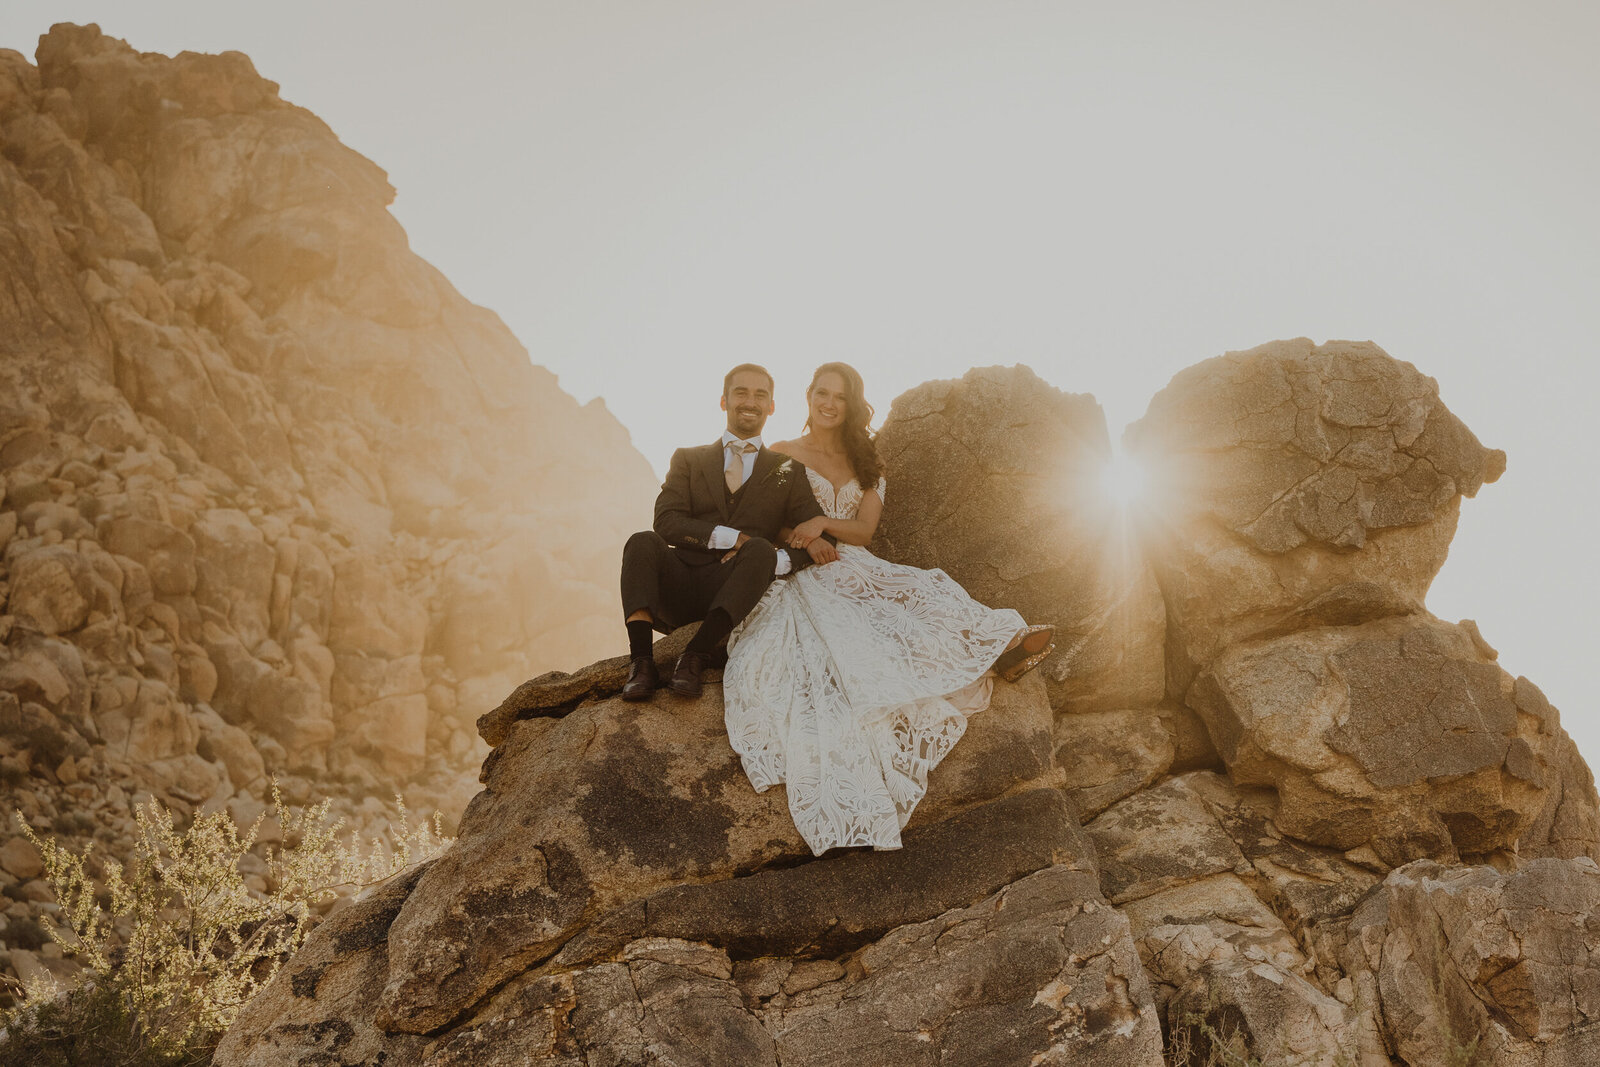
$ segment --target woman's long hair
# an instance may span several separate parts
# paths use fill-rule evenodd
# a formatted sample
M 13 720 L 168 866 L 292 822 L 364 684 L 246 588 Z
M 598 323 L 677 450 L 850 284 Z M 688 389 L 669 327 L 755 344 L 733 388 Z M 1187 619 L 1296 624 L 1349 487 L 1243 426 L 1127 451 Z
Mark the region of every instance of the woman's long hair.
M 841 430 L 847 458 L 858 484 L 865 490 L 875 488 L 883 470 L 883 465 L 876 448 L 871 423 L 875 410 L 865 399 L 863 378 L 853 367 L 843 362 L 829 362 L 818 367 L 807 389 L 807 405 L 809 413 L 809 395 L 824 374 L 837 373 L 844 382 L 846 398 L 845 412 Z M 809 430 L 812 424 L 808 414 L 804 429 Z

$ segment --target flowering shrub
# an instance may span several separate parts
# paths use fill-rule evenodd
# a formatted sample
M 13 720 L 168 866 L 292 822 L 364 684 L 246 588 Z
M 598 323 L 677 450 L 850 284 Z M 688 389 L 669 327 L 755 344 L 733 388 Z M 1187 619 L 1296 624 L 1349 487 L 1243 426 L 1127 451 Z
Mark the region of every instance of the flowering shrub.
M 86 967 L 79 985 L 66 989 L 35 989 L 8 1015 L 0 1042 L 0 1060 L 21 1063 L 164 1065 L 203 1063 L 240 1009 L 302 944 L 322 906 L 340 894 L 373 885 L 447 848 L 439 815 L 414 829 L 399 795 L 392 842 L 343 840 L 344 821 L 329 821 L 327 800 L 296 813 L 287 808 L 273 782 L 273 813 L 283 829 L 283 846 L 265 846 L 266 892 L 252 891 L 239 865 L 255 845 L 266 813 L 241 835 L 226 811 L 198 815 L 181 831 L 168 810 L 154 803 L 136 809 L 132 856 L 126 865 L 107 859 L 98 883 L 86 868 L 94 844 L 78 854 L 40 837 L 18 816 L 23 831 L 39 850 L 60 909 L 59 926 L 49 935 Z

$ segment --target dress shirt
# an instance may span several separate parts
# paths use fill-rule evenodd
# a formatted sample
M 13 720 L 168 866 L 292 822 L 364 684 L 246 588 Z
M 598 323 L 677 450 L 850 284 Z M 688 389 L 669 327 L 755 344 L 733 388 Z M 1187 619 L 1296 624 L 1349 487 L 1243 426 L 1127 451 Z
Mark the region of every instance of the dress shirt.
M 722 438 L 724 449 L 724 469 L 726 465 L 728 446 L 735 443 L 742 445 L 749 444 L 756 446 L 756 450 L 742 454 L 743 472 L 742 487 L 748 484 L 753 472 L 754 464 L 762 444 L 760 436 L 743 440 L 730 431 L 724 431 Z M 733 548 L 737 541 L 740 531 L 731 527 L 719 525 L 714 528 L 707 546 L 715 550 L 725 550 Z M 787 554 L 779 550 L 774 574 L 780 576 L 790 572 L 791 562 Z

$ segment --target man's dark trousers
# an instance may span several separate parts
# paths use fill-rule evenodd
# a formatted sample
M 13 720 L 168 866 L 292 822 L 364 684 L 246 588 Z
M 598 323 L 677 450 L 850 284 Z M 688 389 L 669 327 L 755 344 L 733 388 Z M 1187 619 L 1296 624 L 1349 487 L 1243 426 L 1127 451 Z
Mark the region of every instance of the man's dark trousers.
M 774 577 L 777 552 L 768 540 L 752 537 L 725 563 L 716 555 L 708 555 L 705 562 L 688 562 L 654 531 L 641 531 L 631 536 L 624 548 L 621 572 L 621 596 L 625 617 L 643 609 L 651 613 L 654 628 L 662 633 L 704 618 L 717 607 L 725 611 L 735 626 L 755 607 Z

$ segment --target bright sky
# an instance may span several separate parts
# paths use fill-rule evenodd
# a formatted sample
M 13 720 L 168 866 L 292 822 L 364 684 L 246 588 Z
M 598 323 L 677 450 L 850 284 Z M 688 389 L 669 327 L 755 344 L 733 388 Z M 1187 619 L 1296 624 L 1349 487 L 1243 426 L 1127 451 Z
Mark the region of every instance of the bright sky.
M 516 2 L 99 2 L 4 0 L 0 45 L 31 54 L 53 21 L 95 22 L 144 51 L 237 51 L 389 173 L 411 242 L 472 300 L 492 308 L 580 400 L 601 394 L 659 470 L 673 446 L 714 438 L 721 372 L 749 358 L 777 372 L 780 403 L 769 438 L 798 431 L 808 370 L 827 358 L 857 364 L 881 413 L 908 386 L 987 363 L 1025 362 L 1057 386 L 1100 398 L 1116 436 L 1178 368 L 1219 353 L 1289 336 L 1372 340 L 1439 379 L 1445 400 L 1487 444 L 1508 450 L 1509 473 L 1465 506 L 1460 531 L 1429 603 L 1442 618 L 1476 618 L 1507 669 L 1542 685 L 1591 759 L 1600 755 L 1589 666 L 1600 638 L 1595 479 L 1588 469 L 1600 374 L 1593 355 L 1600 271 L 1600 5 L 1581 2 L 1102 3 L 1024 2 Z

